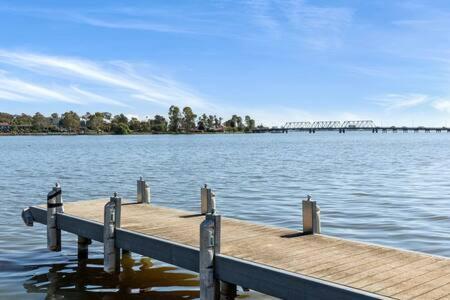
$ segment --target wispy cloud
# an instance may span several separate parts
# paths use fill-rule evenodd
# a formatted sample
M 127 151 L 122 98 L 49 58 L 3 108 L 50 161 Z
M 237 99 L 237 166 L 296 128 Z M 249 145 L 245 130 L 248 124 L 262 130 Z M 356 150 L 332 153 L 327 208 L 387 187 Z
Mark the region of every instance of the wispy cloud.
M 297 40 L 314 48 L 321 49 L 339 45 L 340 41 L 340 33 L 351 24 L 353 12 L 348 8 L 344 7 L 320 6 L 307 3 L 307 1 L 261 0 L 259 1 L 249 1 L 251 10 L 250 17 L 252 17 L 255 24 L 269 33 L 279 37 L 284 37 L 288 35 L 289 39 Z
M 193 34 L 197 32 L 189 30 L 166 24 L 146 21 L 144 20 L 124 19 L 122 20 L 107 20 L 99 18 L 84 16 L 77 14 L 70 15 L 71 20 L 80 23 L 100 27 L 115 29 L 129 29 L 138 30 L 159 32 L 168 33 L 188 33 Z
M 348 27 L 352 21 L 353 11 L 346 7 L 337 7 L 326 5 L 315 5 L 313 1 L 293 0 L 249 0 L 244 2 L 222 1 L 213 1 L 206 4 L 199 10 L 183 9 L 183 4 L 179 7 L 168 7 L 155 10 L 137 6 L 105 7 L 101 9 L 74 9 L 68 10 L 18 6 L 0 6 L 0 11 L 65 22 L 73 22 L 85 25 L 111 29 L 149 31 L 153 32 L 177 34 L 205 35 L 223 37 L 232 39 L 257 40 L 267 40 L 287 38 L 292 42 L 314 48 L 321 49 L 339 45 L 341 32 Z
M 441 99 L 433 101 L 432 106 L 436 109 L 440 111 L 441 111 L 445 112 L 450 113 L 450 100 L 448 99 Z
M 233 38 L 242 38 L 241 26 L 235 26 L 226 22 L 222 21 L 224 13 L 212 5 L 210 10 L 206 13 L 201 14 L 171 7 L 168 9 L 161 9 L 155 10 L 136 6 L 102 7 L 101 9 L 80 7 L 71 9 L 45 8 L 18 6 L 0 6 L 0 12 L 6 12 L 10 14 L 23 15 L 29 17 L 60 22 L 70 22 L 90 26 L 109 29 L 145 31 L 152 32 L 174 34 L 205 35 Z
M 4 50 L 0 50 L 0 65 L 9 66 L 8 72 L 1 73 L 0 82 L 0 98 L 15 101 L 21 101 L 37 99 L 58 101 L 76 104 L 80 104 L 92 102 L 118 106 L 130 106 L 130 101 L 138 99 L 166 106 L 171 104 L 188 105 L 195 107 L 207 107 L 207 102 L 186 86 L 172 79 L 159 75 L 142 72 L 132 64 L 124 61 L 104 62 L 96 62 L 84 59 L 68 57 L 52 56 L 26 52 L 19 52 Z M 23 70 L 28 71 L 27 79 L 16 77 L 23 76 Z M 116 95 L 126 100 L 116 100 L 110 95 Z
M 416 94 L 388 94 L 380 96 L 373 98 L 374 102 L 384 107 L 388 110 L 405 109 L 415 107 L 430 101 L 429 96 L 422 94 Z
M 45 99 L 54 100 L 67 103 L 71 103 L 80 104 L 81 102 L 76 99 L 52 89 L 17 79 L 6 78 L 4 77 L 0 77 L 0 98 L 7 100 L 24 102 L 31 101 L 36 101 L 40 99 Z

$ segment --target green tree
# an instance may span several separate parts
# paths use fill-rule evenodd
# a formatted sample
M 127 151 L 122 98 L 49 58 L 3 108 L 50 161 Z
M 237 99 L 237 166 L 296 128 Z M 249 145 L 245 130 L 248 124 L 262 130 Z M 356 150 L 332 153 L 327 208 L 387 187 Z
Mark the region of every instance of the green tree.
M 0 123 L 6 123 L 11 124 L 13 121 L 13 115 L 9 114 L 10 113 L 0 112 Z
M 41 132 L 48 129 L 49 125 L 49 120 L 42 114 L 38 112 L 32 117 L 32 123 L 33 129 L 39 132 Z
M 168 112 L 169 120 L 169 131 L 174 132 L 178 132 L 180 128 L 181 122 L 181 116 L 180 109 L 176 106 L 172 105 L 169 109 L 169 114 Z
M 246 126 L 245 130 L 247 131 L 251 131 L 255 129 L 255 120 L 253 120 L 250 116 L 246 115 L 248 116 L 245 116 L 245 122 Z
M 120 124 L 128 124 L 128 118 L 123 114 L 119 114 L 121 115 L 115 115 L 112 121 L 113 122 Z
M 130 121 L 129 122 L 129 127 L 132 131 L 136 131 L 137 132 L 141 131 L 141 123 L 136 117 L 132 117 Z
M 245 127 L 242 121 L 242 117 L 238 116 L 237 115 L 236 122 L 236 126 L 238 130 L 239 131 L 245 130 L 244 129 Z
M 104 122 L 104 114 L 100 112 L 95 112 L 95 113 L 90 115 L 87 123 L 89 129 L 97 131 L 97 132 L 101 130 L 103 126 Z
M 167 130 L 167 122 L 165 118 L 159 115 L 155 115 L 153 120 L 150 120 L 151 130 L 157 132 L 166 132 Z
M 214 124 L 214 120 L 215 116 L 211 115 L 209 115 L 206 121 L 206 126 L 208 130 L 210 130 L 214 128 L 215 127 Z
M 32 124 L 32 117 L 29 115 L 22 113 L 23 114 L 14 116 L 13 123 L 17 125 L 26 125 L 31 126 Z
M 206 114 L 202 114 L 199 118 L 198 122 L 197 123 L 197 128 L 200 130 L 205 130 L 209 129 L 207 124 L 208 120 L 208 118 Z
M 225 122 L 224 124 L 226 128 L 225 129 L 225 130 L 234 132 L 237 131 L 243 131 L 245 127 L 240 116 L 236 115 L 232 115 L 231 119 Z
M 125 135 L 130 133 L 130 130 L 127 124 L 123 123 L 113 123 L 112 126 L 112 131 L 116 134 L 118 134 Z
M 195 120 L 197 117 L 197 115 L 193 113 L 192 109 L 189 107 L 184 107 L 183 110 L 182 126 L 185 132 L 189 132 L 193 130 L 195 127 Z
M 221 127 L 222 125 L 222 119 L 223 121 L 222 117 L 217 118 L 214 114 L 214 127 L 217 128 Z
M 80 127 L 80 117 L 75 112 L 71 111 L 67 112 L 65 112 L 61 117 L 61 122 L 62 126 L 70 132 L 73 131 L 78 131 Z
M 140 124 L 140 131 L 143 132 L 151 132 L 151 120 L 147 120 L 149 121 L 141 121 Z
M 114 116 L 111 122 L 111 129 L 113 133 L 118 134 L 127 134 L 131 131 L 130 130 L 128 123 L 128 119 L 124 114 L 120 114 Z

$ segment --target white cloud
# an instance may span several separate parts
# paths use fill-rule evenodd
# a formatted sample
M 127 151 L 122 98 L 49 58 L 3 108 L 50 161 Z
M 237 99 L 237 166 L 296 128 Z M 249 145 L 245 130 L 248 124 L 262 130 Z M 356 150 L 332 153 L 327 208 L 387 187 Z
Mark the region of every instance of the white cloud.
M 325 5 L 315 5 L 314 1 L 290 0 L 249 0 L 240 2 L 226 1 L 212 1 L 204 5 L 202 9 L 193 11 L 188 9 L 174 8 L 149 9 L 141 6 L 111 6 L 100 9 L 92 8 L 75 8 L 68 10 L 18 6 L 0 6 L 0 11 L 60 21 L 71 22 L 103 28 L 148 31 L 173 34 L 185 34 L 208 35 L 233 39 L 264 39 L 281 38 L 311 47 L 321 49 L 335 46 L 340 44 L 340 34 L 352 22 L 353 12 L 350 8 Z M 268 34 L 261 36 L 261 31 Z M 240 22 L 233 22 L 234 18 Z
M 79 87 L 73 86 L 72 85 L 72 90 L 81 95 L 86 97 L 83 97 L 99 103 L 107 104 L 125 107 L 129 106 L 119 101 L 108 98 L 101 95 L 95 94 L 95 93 L 80 89 Z
M 159 32 L 168 33 L 195 33 L 192 31 L 164 24 L 154 23 L 142 20 L 124 19 L 126 20 L 105 20 L 97 18 L 83 16 L 77 15 L 71 15 L 72 20 L 76 22 L 98 27 L 101 27 L 115 29 L 131 29 L 138 30 Z
M 450 100 L 442 99 L 438 99 L 440 100 L 433 101 L 432 106 L 436 109 L 440 111 L 444 111 L 445 112 L 450 113 Z
M 23 95 L 17 93 L 11 92 L 4 90 L 0 90 L 0 99 L 13 101 L 22 102 L 27 102 L 27 97 Z
M 34 101 L 45 98 L 62 102 L 80 104 L 81 102 L 75 98 L 69 96 L 49 88 L 34 84 L 24 81 L 17 79 L 12 79 L 8 78 L 0 77 L 0 93 L 2 94 L 2 98 L 6 100 L 17 101 Z
M 414 107 L 425 103 L 430 101 L 430 96 L 422 94 L 417 94 L 411 93 L 413 94 L 388 94 L 374 98 L 373 100 L 380 105 L 384 107 L 388 110 L 405 109 Z
M 257 1 L 249 1 L 250 7 L 250 16 L 255 24 L 267 32 L 277 37 L 288 36 L 290 40 L 296 40 L 310 47 L 318 49 L 323 49 L 340 45 L 340 34 L 351 23 L 353 14 L 350 9 L 343 7 L 321 6 L 307 3 L 306 1 L 265 0 Z
M 34 92 L 42 99 L 52 100 L 79 104 L 93 102 L 119 106 L 130 106 L 130 101 L 138 99 L 164 106 L 173 104 L 182 105 L 188 105 L 198 108 L 207 107 L 208 103 L 189 88 L 174 80 L 159 75 L 141 72 L 134 65 L 124 61 L 104 62 L 100 63 L 89 60 L 69 57 L 52 56 L 25 52 L 15 52 L 0 49 L 0 64 L 11 66 L 7 73 L 2 75 L 0 89 L 3 99 L 7 98 L 6 92 L 32 96 Z M 11 79 L 10 76 L 23 76 L 23 70 L 28 71 L 27 79 Z M 111 95 L 119 95 L 124 99 L 128 99 L 127 103 L 112 99 Z M 9 100 L 24 100 L 15 95 L 10 95 Z M 101 94 L 92 92 L 92 88 L 101 92 Z

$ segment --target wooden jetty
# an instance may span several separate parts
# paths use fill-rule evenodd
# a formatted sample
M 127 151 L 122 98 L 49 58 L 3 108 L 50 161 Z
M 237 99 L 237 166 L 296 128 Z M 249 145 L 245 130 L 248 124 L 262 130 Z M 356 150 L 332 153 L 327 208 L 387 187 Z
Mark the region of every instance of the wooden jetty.
M 78 235 L 78 257 L 87 257 L 88 246 L 92 240 L 104 242 L 105 272 L 120 272 L 120 249 L 144 255 L 200 274 L 200 299 L 235 299 L 237 286 L 241 286 L 283 299 L 450 299 L 450 258 L 347 240 L 320 234 L 320 211 L 316 203 L 309 198 L 302 202 L 303 216 L 303 231 L 267 226 L 230 218 L 222 218 L 215 210 L 215 195 L 206 185 L 201 191 L 201 210 L 197 213 L 158 206 L 149 203 L 150 194 L 147 184 L 142 179 L 138 181 L 138 201 L 127 202 L 115 195 L 109 199 L 102 199 L 63 203 L 61 189 L 58 185 L 48 194 L 47 205 L 34 206 L 23 210 L 22 216 L 26 224 L 32 226 L 34 221 L 47 225 L 47 241 L 50 250 L 57 251 L 61 250 L 61 230 Z

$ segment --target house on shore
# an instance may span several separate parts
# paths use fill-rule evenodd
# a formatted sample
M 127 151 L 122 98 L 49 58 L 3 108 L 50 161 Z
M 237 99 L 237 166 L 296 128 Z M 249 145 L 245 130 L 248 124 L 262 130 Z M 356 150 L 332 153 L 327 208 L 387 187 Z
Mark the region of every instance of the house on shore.
M 1 122 L 0 125 L 0 132 L 5 132 L 3 133 L 10 132 L 11 130 L 11 126 L 10 124 L 5 122 Z

